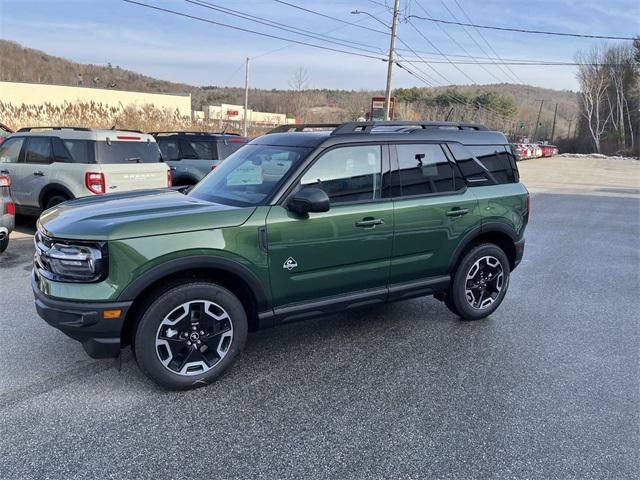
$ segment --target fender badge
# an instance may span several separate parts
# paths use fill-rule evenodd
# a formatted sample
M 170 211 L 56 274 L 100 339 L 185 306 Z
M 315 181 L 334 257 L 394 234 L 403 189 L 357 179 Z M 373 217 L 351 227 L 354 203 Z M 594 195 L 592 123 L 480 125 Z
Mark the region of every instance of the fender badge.
M 293 257 L 289 257 L 284 263 L 283 265 L 283 269 L 290 271 L 295 268 L 297 268 L 298 265 L 296 261 Z

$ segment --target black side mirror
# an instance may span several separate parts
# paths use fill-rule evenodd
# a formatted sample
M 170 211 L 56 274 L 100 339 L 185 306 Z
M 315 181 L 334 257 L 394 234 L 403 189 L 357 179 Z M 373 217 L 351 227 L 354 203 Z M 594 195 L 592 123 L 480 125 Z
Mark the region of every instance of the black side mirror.
M 299 191 L 288 201 L 287 208 L 292 211 L 300 214 L 326 212 L 330 207 L 330 199 L 324 190 L 317 188 L 307 188 Z

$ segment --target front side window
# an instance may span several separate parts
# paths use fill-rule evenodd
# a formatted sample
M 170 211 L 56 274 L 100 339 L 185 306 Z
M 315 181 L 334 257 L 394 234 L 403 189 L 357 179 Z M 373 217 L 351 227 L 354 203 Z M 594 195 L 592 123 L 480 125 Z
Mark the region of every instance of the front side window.
M 19 157 L 22 146 L 24 142 L 24 137 L 16 137 L 14 138 L 10 138 L 3 143 L 0 147 L 0 163 L 14 163 L 18 162 Z
M 151 142 L 141 141 L 137 142 L 129 141 L 97 141 L 96 145 L 97 163 L 102 164 L 135 163 L 156 163 L 162 161 L 160 150 L 156 142 Z
M 28 139 L 25 158 L 25 162 L 29 164 L 47 164 L 51 163 L 51 140 L 47 137 L 32 137 Z
M 255 206 L 264 204 L 277 190 L 284 182 L 289 173 L 309 154 L 311 149 L 299 147 L 260 145 L 247 145 L 230 156 L 219 166 L 193 188 L 188 195 L 202 200 L 234 206 Z
M 456 190 L 453 167 L 445 155 L 440 145 L 436 144 L 396 144 L 402 197 L 448 192 Z
M 361 202 L 375 199 L 379 194 L 379 190 L 381 170 L 381 147 L 377 145 L 358 146 L 335 148 L 322 155 L 304 175 L 301 181 L 301 188 L 315 187 L 324 190 L 329 197 L 332 204 L 351 202 Z

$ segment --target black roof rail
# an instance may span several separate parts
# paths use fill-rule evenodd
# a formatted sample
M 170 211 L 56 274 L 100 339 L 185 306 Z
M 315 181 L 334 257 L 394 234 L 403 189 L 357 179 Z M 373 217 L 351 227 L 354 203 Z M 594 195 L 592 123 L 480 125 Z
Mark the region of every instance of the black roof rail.
M 297 132 L 301 132 L 306 129 L 313 128 L 334 129 L 341 126 L 341 124 L 332 124 L 312 123 L 307 124 L 284 124 L 277 127 L 267 132 L 267 134 L 278 133 Z
M 29 132 L 33 130 L 63 130 L 63 129 L 79 131 L 91 131 L 91 128 L 77 127 L 55 126 L 40 126 L 38 127 L 25 127 L 21 128 L 16 132 Z
M 481 124 L 458 122 L 419 121 L 371 121 L 367 122 L 348 122 L 340 125 L 332 131 L 332 135 L 359 133 L 370 133 L 374 127 L 419 127 L 423 129 L 434 128 L 449 128 L 463 130 L 488 131 L 488 128 Z
M 223 135 L 236 136 L 240 136 L 240 133 L 228 132 L 215 132 L 193 131 L 157 131 L 155 132 L 148 132 L 149 134 L 154 135 Z

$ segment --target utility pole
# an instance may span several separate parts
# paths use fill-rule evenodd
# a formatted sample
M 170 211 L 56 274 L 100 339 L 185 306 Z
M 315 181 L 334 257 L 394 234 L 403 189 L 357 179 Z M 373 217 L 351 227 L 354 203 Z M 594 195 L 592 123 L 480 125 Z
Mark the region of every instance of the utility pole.
M 399 8 L 399 0 L 394 0 L 394 7 L 391 30 L 390 44 L 388 58 L 388 65 L 385 96 L 385 118 L 390 121 L 391 92 L 392 74 L 394 59 L 395 42 L 396 36 L 397 24 Z
M 539 125 L 541 113 L 542 108 L 544 103 L 544 99 L 539 99 L 540 103 L 539 113 L 538 114 L 536 123 L 533 137 L 532 141 L 534 142 L 537 140 L 537 136 Z
M 246 56 L 245 71 L 245 84 L 244 107 L 243 132 L 243 136 L 247 137 L 248 133 L 248 105 L 249 83 L 249 66 L 250 58 Z
M 573 118 L 570 118 L 567 132 L 567 139 L 571 138 L 570 137 L 571 128 L 573 120 Z
M 554 142 L 554 138 L 556 123 L 557 111 L 558 107 L 558 103 L 555 104 L 553 123 L 552 126 L 551 136 L 550 138 L 552 145 Z

